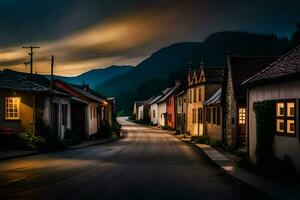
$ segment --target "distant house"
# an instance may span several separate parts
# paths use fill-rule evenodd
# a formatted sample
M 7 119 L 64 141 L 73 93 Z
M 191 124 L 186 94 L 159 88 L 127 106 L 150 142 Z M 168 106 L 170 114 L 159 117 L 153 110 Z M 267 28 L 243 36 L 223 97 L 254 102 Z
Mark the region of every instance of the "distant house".
M 205 68 L 203 63 L 201 63 L 200 67 L 196 69 L 192 70 L 190 69 L 188 74 L 187 97 L 188 102 L 187 105 L 187 131 L 192 135 L 198 135 L 203 136 L 205 133 L 205 125 L 204 121 L 205 117 L 210 118 L 209 113 L 205 113 L 205 107 L 204 102 L 216 92 L 222 85 L 223 78 L 224 74 L 224 67 Z
M 146 102 L 144 101 L 135 101 L 134 103 L 133 110 L 133 114 L 132 112 L 133 116 L 133 120 L 138 120 L 138 114 L 139 116 L 138 108 Z
M 162 97 L 156 102 L 157 106 L 157 110 L 158 124 L 159 127 L 163 127 L 166 126 L 167 114 L 167 107 L 166 102 L 167 94 L 174 88 L 167 88 L 161 93 L 163 93 Z
M 74 118 L 72 122 L 74 130 L 78 130 L 82 138 L 88 138 L 93 135 L 97 133 L 101 133 L 101 129 L 105 126 L 108 121 L 108 102 L 104 97 L 95 94 L 97 93 L 93 91 L 86 85 L 82 86 L 76 85 L 72 85 L 64 82 L 60 80 L 55 80 L 55 86 L 66 93 L 73 97 L 72 99 L 76 99 L 78 101 L 72 103 L 72 115 Z
M 138 111 L 137 120 L 143 120 L 144 118 L 144 105 L 143 104 L 138 107 Z
M 50 81 L 41 75 L 22 73 L 10 70 L 0 71 L 0 134 L 16 134 L 24 131 L 25 130 L 31 130 L 34 134 L 41 131 L 42 128 L 46 127 L 50 127 L 51 120 L 50 105 Z M 58 135 L 60 139 L 64 139 L 65 130 L 71 128 L 70 103 L 70 99 L 68 94 L 53 89 L 53 129 Z
M 204 103 L 206 111 L 205 130 L 206 134 L 209 138 L 214 140 L 223 141 L 222 128 L 222 111 L 221 98 L 222 88 L 220 88 L 207 100 Z
M 227 55 L 227 66 L 224 81 L 222 93 L 222 99 L 224 107 L 224 117 L 223 122 L 225 138 L 225 143 L 227 147 L 233 149 L 237 148 L 244 149 L 246 148 L 247 141 L 246 134 L 246 125 L 247 119 L 246 115 L 247 111 L 246 106 L 246 89 L 241 86 L 242 82 L 254 75 L 265 68 L 279 57 L 257 57 L 237 56 Z
M 181 82 L 179 81 L 175 81 L 175 85 L 173 89 L 167 94 L 165 98 L 166 98 L 166 110 L 167 118 L 166 125 L 170 128 L 175 129 L 175 120 L 176 116 L 175 111 L 175 98 L 174 94 L 176 94 L 180 89 Z
M 186 133 L 186 115 L 187 109 L 186 92 L 184 87 L 182 87 L 180 91 L 179 91 L 174 95 L 175 97 L 175 116 L 176 114 L 175 124 L 176 132 L 181 133 Z
M 143 120 L 148 123 L 148 120 L 150 123 L 150 102 L 156 97 L 151 97 L 147 100 L 140 103 L 142 104 L 138 107 L 138 115 L 137 119 L 139 120 Z
M 274 104 L 274 116 L 272 116 L 274 123 L 274 127 L 272 127 L 275 137 L 274 139 L 273 150 L 276 156 L 283 159 L 287 156 L 292 160 L 296 169 L 300 172 L 300 112 L 300 45 L 274 62 L 269 66 L 244 82 L 244 85 L 248 87 L 248 93 L 247 97 L 249 114 L 249 125 L 247 130 L 249 137 L 249 153 L 252 162 L 256 162 L 257 132 L 256 119 L 256 115 L 253 109 L 254 103 L 267 100 L 271 100 Z
M 149 101 L 150 109 L 149 113 L 150 115 L 150 121 L 152 125 L 157 125 L 158 123 L 158 107 L 157 102 L 163 95 L 161 94 L 157 96 L 150 102 Z

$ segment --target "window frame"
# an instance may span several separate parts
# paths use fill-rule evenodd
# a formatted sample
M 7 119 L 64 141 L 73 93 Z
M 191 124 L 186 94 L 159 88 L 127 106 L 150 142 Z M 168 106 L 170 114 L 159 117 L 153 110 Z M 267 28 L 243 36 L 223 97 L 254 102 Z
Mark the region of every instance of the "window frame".
M 5 97 L 5 104 L 4 113 L 5 117 L 4 115 L 5 120 L 13 121 L 14 120 L 20 120 L 20 111 L 21 97 Z M 17 109 L 16 107 L 17 112 L 15 113 L 17 113 L 17 117 L 8 117 L 8 100 L 10 99 L 16 99 L 18 100 L 17 105 Z M 14 104 L 13 102 L 12 104 Z M 12 109 L 14 109 L 13 107 Z
M 297 137 L 297 103 L 296 99 L 286 99 L 282 100 L 276 100 L 275 103 L 275 127 L 275 135 L 280 136 L 293 137 Z M 294 115 L 292 116 L 288 116 L 288 103 L 294 103 Z M 294 133 L 289 133 L 288 130 L 288 124 L 287 126 L 289 120 L 293 120 L 294 122 Z M 283 130 L 282 132 L 277 130 L 277 123 L 279 120 L 283 120 Z M 278 115 L 279 112 L 278 107 L 277 105 L 281 103 L 283 103 L 283 115 Z

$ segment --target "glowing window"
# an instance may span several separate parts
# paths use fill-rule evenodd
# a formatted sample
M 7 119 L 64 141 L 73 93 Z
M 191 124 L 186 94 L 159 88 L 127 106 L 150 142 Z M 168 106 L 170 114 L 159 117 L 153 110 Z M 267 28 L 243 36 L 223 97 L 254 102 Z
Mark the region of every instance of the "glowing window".
M 239 124 L 244 125 L 246 124 L 246 109 L 244 108 L 239 108 Z
M 276 131 L 278 135 L 284 135 L 295 136 L 296 129 L 295 124 L 296 117 L 295 108 L 295 101 L 294 100 L 290 100 L 286 101 L 276 102 Z
M 20 119 L 20 98 L 18 97 L 7 97 L 5 100 L 5 119 L 8 120 L 16 120 Z

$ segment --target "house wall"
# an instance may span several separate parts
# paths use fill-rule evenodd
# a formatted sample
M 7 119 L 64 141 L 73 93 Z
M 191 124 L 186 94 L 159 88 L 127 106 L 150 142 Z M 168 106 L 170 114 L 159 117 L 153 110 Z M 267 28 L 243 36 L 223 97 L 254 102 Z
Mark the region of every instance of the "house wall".
M 158 106 L 158 126 L 165 126 L 166 124 L 165 117 L 166 119 L 166 102 L 161 102 L 163 103 L 159 103 Z
M 150 105 L 150 116 L 151 122 L 153 125 L 157 125 L 158 123 L 158 106 L 155 102 L 155 104 Z M 153 117 L 153 113 L 154 111 L 155 115 Z
M 186 95 L 184 94 L 185 95 L 177 96 L 175 99 L 175 110 L 176 116 L 175 121 L 176 127 L 176 131 L 181 133 L 185 133 L 186 131 L 186 112 L 187 108 L 186 99 Z
M 222 141 L 222 108 L 220 104 L 216 104 L 216 105 L 209 106 L 205 106 L 211 108 L 212 111 L 214 107 L 215 109 L 219 108 L 220 110 L 220 124 L 214 123 L 213 122 L 213 114 L 211 114 L 211 119 L 209 124 L 205 119 L 205 125 L 206 135 L 210 138 L 214 140 Z
M 88 136 L 90 136 L 97 133 L 98 129 L 97 113 L 95 117 L 93 112 L 95 112 L 94 109 L 97 109 L 99 105 L 100 104 L 96 103 L 90 102 L 87 107 L 87 111 L 86 109 L 87 115 L 86 114 L 87 120 L 87 132 Z
M 58 105 L 58 135 L 61 140 L 65 139 L 64 138 L 65 130 L 71 128 L 71 104 L 69 98 L 63 97 L 58 97 L 54 96 L 53 99 L 53 103 L 59 104 Z M 45 106 L 43 112 L 43 116 L 44 124 L 48 126 L 50 126 L 50 120 L 51 116 L 50 111 L 50 98 L 47 97 L 44 102 L 43 100 Z M 67 115 L 67 125 L 63 125 L 62 118 L 62 105 L 64 105 L 64 104 L 68 106 Z
M 33 108 L 32 110 L 33 95 L 28 93 L 22 92 L 15 92 L 15 95 L 13 92 L 9 91 L 1 91 L 0 94 L 0 129 L 6 128 L 10 128 L 12 129 L 12 133 L 17 133 L 21 132 L 26 129 L 32 130 L 33 126 L 32 127 L 33 117 Z M 5 98 L 8 97 L 19 97 L 21 98 L 20 109 L 20 120 L 5 120 Z
M 138 109 L 138 115 L 137 119 L 140 120 L 142 120 L 144 117 L 144 106 L 142 105 L 143 106 L 139 106 Z
M 166 106 L 167 116 L 167 126 L 173 128 L 174 130 L 175 126 L 175 109 L 174 100 L 174 96 L 169 96 L 171 97 L 167 98 L 167 108 Z M 171 116 L 170 119 L 168 116 Z
M 267 84 L 259 86 L 252 87 L 249 91 L 248 107 L 249 113 L 249 123 L 248 127 L 249 141 L 249 153 L 251 161 L 254 163 L 256 162 L 256 158 L 255 154 L 256 148 L 256 119 L 255 114 L 253 110 L 253 103 L 258 101 L 269 100 L 292 99 L 299 99 L 300 97 L 300 80 L 292 80 L 294 81 L 282 82 L 275 82 L 271 84 Z M 283 160 L 285 155 L 288 155 L 293 161 L 298 172 L 300 172 L 300 154 L 299 131 L 299 100 L 297 105 L 296 103 L 296 108 L 298 111 L 298 117 L 296 121 L 296 137 L 292 137 L 282 136 L 275 135 L 274 147 L 275 155 Z

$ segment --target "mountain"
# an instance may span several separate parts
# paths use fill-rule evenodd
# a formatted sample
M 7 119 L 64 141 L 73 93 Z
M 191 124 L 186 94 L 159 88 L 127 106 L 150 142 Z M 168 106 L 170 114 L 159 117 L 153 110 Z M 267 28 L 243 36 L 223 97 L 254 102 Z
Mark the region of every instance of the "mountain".
M 240 32 L 229 32 L 221 32 L 210 35 L 206 40 L 200 43 L 193 42 L 179 43 L 161 49 L 154 53 L 131 70 L 108 80 L 98 85 L 97 88 L 102 93 L 108 95 L 116 96 L 118 102 L 119 108 L 127 113 L 131 110 L 131 105 L 134 100 L 143 100 L 155 95 L 164 88 L 173 84 L 175 79 L 184 79 L 187 72 L 188 62 L 194 67 L 199 66 L 202 58 L 206 67 L 226 66 L 226 51 L 230 51 L 230 53 L 235 55 L 266 56 L 282 55 L 292 47 L 292 42 L 286 38 L 282 39 L 278 38 L 274 35 L 262 35 L 254 33 Z
M 116 66 L 115 65 L 102 69 L 94 69 L 86 72 L 78 76 L 72 77 L 55 76 L 55 78 L 65 81 L 69 83 L 76 84 L 81 84 L 84 82 L 85 84 L 89 84 L 91 88 L 95 88 L 98 85 L 116 76 L 120 75 L 129 71 L 134 67 L 132 66 Z

